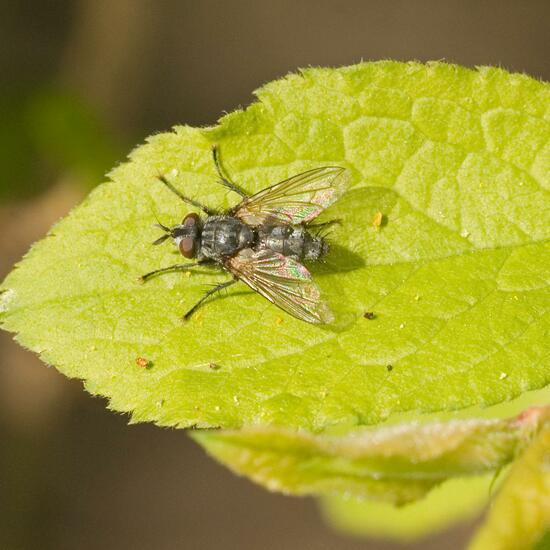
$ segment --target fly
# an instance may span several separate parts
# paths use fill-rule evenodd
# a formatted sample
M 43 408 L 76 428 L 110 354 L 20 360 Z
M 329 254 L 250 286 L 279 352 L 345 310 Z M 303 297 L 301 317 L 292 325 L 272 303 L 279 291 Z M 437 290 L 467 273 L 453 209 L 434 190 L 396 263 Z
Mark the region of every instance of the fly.
M 241 196 L 241 203 L 226 211 L 218 212 L 184 195 L 163 175 L 158 179 L 184 202 L 202 210 L 206 215 L 205 219 L 194 213 L 187 214 L 181 224 L 170 227 L 157 225 L 166 233 L 152 244 L 158 245 L 171 237 L 183 257 L 197 261 L 157 269 L 142 276 L 140 281 L 144 282 L 157 275 L 170 272 L 185 271 L 197 266 L 215 265 L 230 273 L 234 277 L 211 288 L 183 317 L 187 320 L 210 296 L 240 281 L 294 317 L 310 323 L 330 323 L 334 318 L 326 302 L 321 299 L 320 291 L 302 261 L 317 261 L 328 252 L 328 244 L 317 230 L 332 223 L 310 224 L 316 217 L 342 195 L 347 185 L 347 172 L 343 167 L 329 166 L 312 169 L 270 186 L 253 195 L 249 195 L 225 175 L 220 165 L 217 148 L 213 147 L 213 160 L 222 185 Z

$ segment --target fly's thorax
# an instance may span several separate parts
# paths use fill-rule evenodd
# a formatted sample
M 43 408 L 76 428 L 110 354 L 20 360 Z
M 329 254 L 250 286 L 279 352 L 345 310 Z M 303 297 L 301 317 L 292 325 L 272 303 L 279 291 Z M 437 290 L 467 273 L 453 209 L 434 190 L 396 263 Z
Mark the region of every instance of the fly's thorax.
M 325 254 L 328 250 L 328 244 L 320 237 L 311 235 L 304 226 L 280 225 L 260 227 L 258 231 L 260 246 L 267 248 L 284 255 L 302 259 L 313 260 L 317 260 Z
M 220 260 L 225 257 L 234 255 L 240 250 L 251 246 L 255 240 L 255 236 L 252 228 L 240 221 L 239 219 L 232 216 L 209 216 L 203 225 L 201 237 L 200 255 L 205 258 L 209 258 L 215 260 Z

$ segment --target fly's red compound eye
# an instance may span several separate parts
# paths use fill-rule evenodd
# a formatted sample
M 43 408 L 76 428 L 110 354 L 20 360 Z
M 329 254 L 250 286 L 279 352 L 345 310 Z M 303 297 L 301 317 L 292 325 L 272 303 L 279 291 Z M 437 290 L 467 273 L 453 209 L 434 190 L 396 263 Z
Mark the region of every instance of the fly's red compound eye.
M 182 255 L 187 258 L 192 258 L 196 255 L 197 236 L 197 232 L 200 221 L 200 217 L 195 213 L 190 213 L 183 219 L 182 224 L 185 233 L 188 233 L 179 240 L 179 249 Z
M 186 215 L 182 222 L 182 226 L 189 227 L 194 225 L 198 225 L 200 219 L 197 213 L 191 213 L 187 215 Z
M 187 258 L 193 258 L 195 254 L 195 237 L 182 237 L 179 243 L 179 249 L 182 255 Z

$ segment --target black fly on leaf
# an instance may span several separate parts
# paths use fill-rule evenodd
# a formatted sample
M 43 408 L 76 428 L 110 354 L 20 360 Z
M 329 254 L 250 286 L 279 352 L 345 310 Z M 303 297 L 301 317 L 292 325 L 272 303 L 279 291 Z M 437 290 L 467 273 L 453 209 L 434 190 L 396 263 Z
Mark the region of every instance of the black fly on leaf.
M 212 288 L 183 316 L 187 320 L 208 297 L 240 280 L 283 310 L 297 318 L 312 323 L 330 323 L 334 318 L 326 302 L 321 299 L 320 291 L 302 261 L 317 261 L 328 252 L 328 244 L 319 233 L 312 234 L 310 222 L 342 195 L 346 188 L 348 180 L 346 169 L 336 166 L 328 166 L 309 170 L 266 188 L 251 197 L 223 174 L 218 157 L 218 149 L 213 147 L 213 157 L 221 184 L 243 197 L 238 205 L 224 212 L 217 212 L 184 195 L 164 176 L 159 176 L 159 180 L 183 201 L 203 211 L 207 215 L 204 219 L 194 212 L 186 215 L 182 222 L 170 228 L 159 224 L 165 234 L 152 244 L 159 244 L 171 237 L 183 256 L 189 259 L 196 258 L 195 262 L 175 265 L 153 271 L 140 278 L 144 282 L 159 274 L 186 270 L 199 265 L 216 265 L 232 274 L 233 278 Z M 328 224 L 316 224 L 316 229 Z

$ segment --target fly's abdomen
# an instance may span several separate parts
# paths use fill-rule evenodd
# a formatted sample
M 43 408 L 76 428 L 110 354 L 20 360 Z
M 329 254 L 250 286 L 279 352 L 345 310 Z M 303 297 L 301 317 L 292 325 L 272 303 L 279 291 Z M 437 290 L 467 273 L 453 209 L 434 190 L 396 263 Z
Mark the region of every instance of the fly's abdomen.
M 267 248 L 284 255 L 294 257 L 301 259 L 314 260 L 318 259 L 327 252 L 328 247 L 322 238 L 312 236 L 304 227 L 300 226 L 280 225 L 282 226 L 271 226 L 261 228 L 259 232 L 259 241 L 261 246 Z
M 217 260 L 236 254 L 241 249 L 251 246 L 254 240 L 254 234 L 251 228 L 236 218 L 228 216 L 211 216 L 206 220 L 202 230 L 201 238 L 200 253 L 201 256 Z

